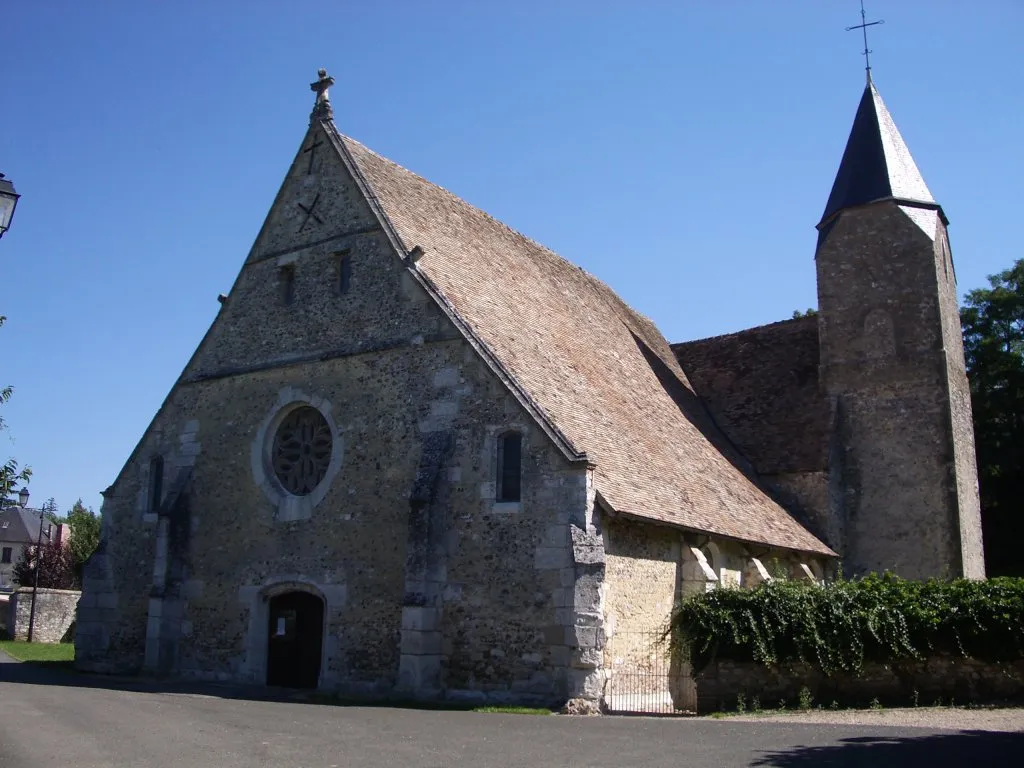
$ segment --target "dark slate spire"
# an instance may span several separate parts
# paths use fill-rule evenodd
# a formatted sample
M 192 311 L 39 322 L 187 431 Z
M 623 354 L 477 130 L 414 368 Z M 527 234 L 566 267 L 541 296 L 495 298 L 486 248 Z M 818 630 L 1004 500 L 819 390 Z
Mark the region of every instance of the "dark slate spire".
M 906 145 L 873 82 L 869 81 L 862 96 L 840 166 L 819 227 L 823 227 L 839 210 L 879 200 L 893 199 L 918 207 L 939 209 L 916 166 Z

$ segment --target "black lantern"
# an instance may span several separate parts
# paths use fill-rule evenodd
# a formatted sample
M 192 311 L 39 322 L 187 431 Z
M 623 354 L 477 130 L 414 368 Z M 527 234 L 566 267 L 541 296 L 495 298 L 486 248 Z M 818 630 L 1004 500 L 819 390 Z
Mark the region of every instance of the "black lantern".
M 23 487 L 18 494 L 19 498 L 20 506 L 25 509 L 27 506 L 30 494 L 27 488 Z
M 19 197 L 12 183 L 4 177 L 4 174 L 0 173 L 0 238 L 6 233 L 10 226 Z

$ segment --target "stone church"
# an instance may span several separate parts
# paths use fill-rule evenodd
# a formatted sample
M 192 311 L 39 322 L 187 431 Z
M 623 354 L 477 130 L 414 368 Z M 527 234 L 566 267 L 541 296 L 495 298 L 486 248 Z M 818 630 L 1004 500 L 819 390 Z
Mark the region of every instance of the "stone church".
M 321 69 L 310 124 L 261 230 L 216 318 L 117 478 L 104 494 L 102 544 L 88 564 L 77 624 L 76 663 L 83 669 L 314 688 L 356 694 L 596 705 L 614 669 L 606 649 L 616 634 L 662 628 L 679 596 L 716 587 L 749 587 L 776 577 L 809 580 L 887 570 L 912 578 L 984 576 L 970 407 L 945 215 L 925 185 L 874 84 L 868 84 L 818 230 L 818 314 L 710 339 L 670 345 L 655 326 L 598 279 L 469 204 L 338 132 L 327 92 L 332 79 Z

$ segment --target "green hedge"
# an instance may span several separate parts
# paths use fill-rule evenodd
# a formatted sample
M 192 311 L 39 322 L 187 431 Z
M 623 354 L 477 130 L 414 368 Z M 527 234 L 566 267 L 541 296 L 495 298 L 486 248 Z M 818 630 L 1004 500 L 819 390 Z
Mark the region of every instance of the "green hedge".
M 944 652 L 991 661 L 1011 661 L 1024 658 L 1024 578 L 998 578 L 985 581 L 908 581 L 888 574 L 851 581 L 839 581 L 822 586 L 803 583 L 769 582 L 752 590 L 720 589 L 688 598 L 677 607 L 670 626 L 673 649 L 700 671 L 716 658 L 757 662 L 767 665 L 799 661 L 811 663 L 828 675 L 838 671 L 859 673 L 865 661 L 889 662 L 921 659 Z

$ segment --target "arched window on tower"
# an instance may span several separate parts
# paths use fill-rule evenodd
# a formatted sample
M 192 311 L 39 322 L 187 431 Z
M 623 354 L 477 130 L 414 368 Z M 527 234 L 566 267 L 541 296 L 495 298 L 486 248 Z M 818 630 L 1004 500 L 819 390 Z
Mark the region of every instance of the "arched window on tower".
M 519 502 L 521 494 L 521 458 L 522 436 L 520 432 L 506 432 L 499 437 L 497 456 L 497 502 Z
M 158 512 L 160 507 L 162 494 L 163 474 L 164 462 L 162 456 L 154 456 L 150 461 L 148 510 L 153 513 Z

